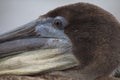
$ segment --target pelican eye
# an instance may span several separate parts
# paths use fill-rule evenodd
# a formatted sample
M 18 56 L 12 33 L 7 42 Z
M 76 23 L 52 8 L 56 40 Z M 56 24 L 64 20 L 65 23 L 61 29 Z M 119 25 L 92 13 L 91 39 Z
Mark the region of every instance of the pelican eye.
M 62 25 L 62 21 L 58 19 L 54 21 L 54 25 L 58 27 L 61 27 Z
M 53 25 L 58 28 L 58 29 L 63 30 L 65 26 L 67 26 L 68 23 L 67 22 L 65 18 L 60 16 L 56 17 L 55 17 L 53 21 Z

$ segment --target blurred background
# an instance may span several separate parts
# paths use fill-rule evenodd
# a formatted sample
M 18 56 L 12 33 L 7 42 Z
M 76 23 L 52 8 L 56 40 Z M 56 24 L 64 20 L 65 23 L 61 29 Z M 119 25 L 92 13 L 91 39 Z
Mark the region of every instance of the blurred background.
M 120 0 L 0 0 L 0 34 L 2 34 L 22 25 L 37 18 L 41 15 L 59 6 L 60 6 L 72 3 L 81 2 L 87 2 L 95 4 L 101 7 L 110 12 L 120 21 Z

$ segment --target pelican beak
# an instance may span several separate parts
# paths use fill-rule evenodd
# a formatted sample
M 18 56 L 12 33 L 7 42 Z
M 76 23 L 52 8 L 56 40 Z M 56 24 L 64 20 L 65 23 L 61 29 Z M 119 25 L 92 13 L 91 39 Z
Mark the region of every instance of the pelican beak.
M 51 48 L 59 47 L 63 45 L 63 47 L 66 43 L 69 46 L 71 46 L 70 42 L 68 42 L 68 40 L 63 39 L 59 38 L 63 34 L 59 34 L 59 32 L 54 30 L 53 28 L 52 30 L 50 26 L 49 28 L 49 24 L 51 20 L 52 22 L 52 19 L 51 18 L 47 19 L 49 18 L 45 19 L 38 19 L 33 21 L 29 23 L 24 25 L 21 27 L 17 29 L 2 35 L 0 35 L 0 58 L 8 56 L 15 54 L 21 53 L 22 52 L 35 50 L 43 48 L 47 47 L 46 48 L 50 47 Z M 63 43 L 64 41 L 64 45 L 60 43 L 58 43 L 61 39 Z M 45 28 L 42 28 L 47 26 L 48 28 L 43 29 Z M 48 35 L 52 34 L 51 35 L 51 36 Z M 48 42 L 48 43 L 45 42 L 49 41 Z M 44 22 L 44 26 L 43 25 Z M 47 45 L 48 44 L 50 45 Z
M 78 65 L 75 58 L 71 53 L 71 43 L 64 33 L 52 27 L 51 22 L 52 22 L 52 18 L 41 18 L 43 19 L 38 19 L 24 25 L 17 29 L 7 33 L 0 35 L 0 75 L 7 74 L 23 75 L 32 74 L 40 72 L 48 71 L 53 70 L 60 70 L 72 67 Z
M 0 43 L 1 43 L 13 40 L 27 37 L 34 36 L 35 34 L 34 30 L 36 25 L 36 21 L 38 20 L 33 20 L 35 21 L 32 21 L 14 30 L 10 32 L 6 33 L 2 35 L 0 35 Z
M 40 48 L 43 44 L 44 46 L 44 41 L 46 41 L 46 39 L 44 40 L 40 38 L 37 37 L 35 31 L 35 27 L 37 24 L 37 20 L 35 20 L 31 22 L 22 26 L 17 29 L 10 32 L 6 33 L 2 35 L 0 35 L 0 58 L 15 54 L 25 51 L 33 50 L 37 48 Z

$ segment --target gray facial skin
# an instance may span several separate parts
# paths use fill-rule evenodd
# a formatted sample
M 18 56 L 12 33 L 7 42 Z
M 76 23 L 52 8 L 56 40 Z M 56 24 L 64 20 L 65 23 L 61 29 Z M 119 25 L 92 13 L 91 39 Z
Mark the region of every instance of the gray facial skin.
M 67 37 L 64 33 L 64 27 L 67 26 L 68 23 L 67 22 L 63 17 L 57 16 L 59 17 L 53 18 L 46 18 L 38 20 L 38 25 L 36 26 L 36 30 L 35 30 L 37 34 L 43 37 L 47 37 L 56 38 L 63 39 L 67 39 Z M 59 25 L 60 29 L 59 30 L 55 24 L 56 20 L 58 23 L 58 21 L 62 23 L 60 24 Z
M 0 35 L 0 58 L 1 58 L 9 56 L 16 54 L 20 54 L 22 52 L 31 51 L 40 49 L 49 48 L 59 48 L 61 52 L 64 51 L 69 51 L 67 52 L 71 51 L 71 47 L 72 45 L 68 37 L 64 34 L 64 30 L 63 29 L 68 23 L 63 17 L 59 16 L 55 18 L 44 18 L 35 20 L 29 23 L 24 25 L 18 29 L 12 31 L 2 35 Z M 62 28 L 58 29 L 54 23 L 56 22 L 54 21 L 61 21 L 60 27 Z

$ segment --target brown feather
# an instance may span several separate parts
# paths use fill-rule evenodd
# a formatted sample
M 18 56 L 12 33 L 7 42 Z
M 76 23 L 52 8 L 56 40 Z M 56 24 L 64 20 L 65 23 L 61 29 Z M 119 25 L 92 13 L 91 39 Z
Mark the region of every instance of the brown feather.
M 50 17 L 63 16 L 69 23 L 70 24 L 66 27 L 65 28 L 65 32 L 71 40 L 73 45 L 73 52 L 80 62 L 81 73 L 84 74 L 85 74 L 86 77 L 91 77 L 95 78 L 101 76 L 107 76 L 112 72 L 119 66 L 120 60 L 119 53 L 120 55 L 120 25 L 119 23 L 113 15 L 106 11 L 94 5 L 86 3 L 77 3 L 75 4 L 69 5 L 57 8 L 56 9 L 51 11 L 44 15 L 44 17 Z

